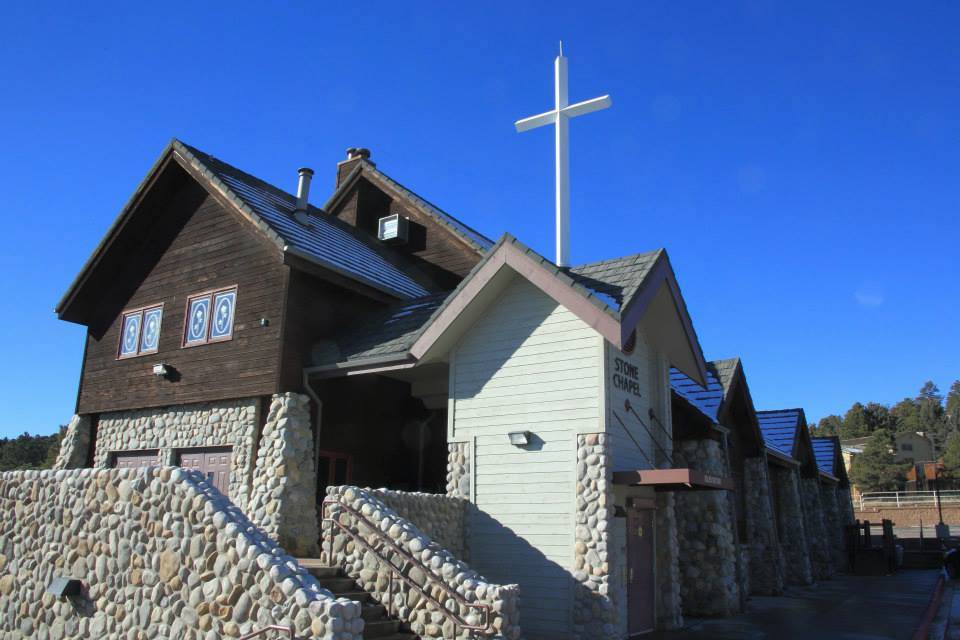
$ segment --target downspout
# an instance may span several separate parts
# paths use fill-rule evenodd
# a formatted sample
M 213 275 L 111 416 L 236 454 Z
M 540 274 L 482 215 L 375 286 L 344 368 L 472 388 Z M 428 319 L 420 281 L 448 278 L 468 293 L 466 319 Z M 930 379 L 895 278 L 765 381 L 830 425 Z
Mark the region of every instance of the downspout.
M 310 383 L 308 370 L 304 369 L 302 373 L 302 384 L 305 391 L 309 398 L 315 403 L 316 409 L 316 416 L 311 416 L 311 422 L 315 424 L 313 431 L 314 437 L 314 465 L 315 473 L 319 466 L 319 447 L 320 431 L 322 422 L 321 418 L 322 412 L 322 401 Z M 323 498 L 319 497 L 322 502 Z

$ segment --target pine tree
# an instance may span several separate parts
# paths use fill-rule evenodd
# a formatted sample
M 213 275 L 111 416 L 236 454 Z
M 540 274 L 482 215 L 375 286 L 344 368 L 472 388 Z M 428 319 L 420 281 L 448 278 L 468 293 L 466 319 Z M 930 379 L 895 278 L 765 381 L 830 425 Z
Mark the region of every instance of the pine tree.
M 812 435 L 820 437 L 840 435 L 842 426 L 842 417 L 834 415 L 829 415 L 819 420 L 816 426 L 812 427 Z
M 859 402 L 855 402 L 844 415 L 841 434 L 844 439 L 860 437 L 870 435 L 870 432 L 867 426 L 867 419 L 864 406 Z
M 960 432 L 955 431 L 947 439 L 942 459 L 944 467 L 944 474 L 951 478 L 960 479 Z
M 905 480 L 905 465 L 899 465 L 895 463 L 893 450 L 894 444 L 893 434 L 884 428 L 874 432 L 861 454 L 853 459 L 851 471 L 851 480 L 862 492 L 899 490 Z
M 952 384 L 946 400 L 945 418 L 947 425 L 947 429 L 950 434 L 957 432 L 960 428 L 960 380 L 956 380 Z

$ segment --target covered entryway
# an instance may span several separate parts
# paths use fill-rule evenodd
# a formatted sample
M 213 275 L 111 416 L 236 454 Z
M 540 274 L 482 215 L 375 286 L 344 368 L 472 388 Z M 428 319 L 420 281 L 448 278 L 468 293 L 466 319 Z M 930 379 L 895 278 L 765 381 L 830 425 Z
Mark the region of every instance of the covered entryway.
M 627 510 L 627 562 L 628 566 L 627 587 L 628 613 L 628 632 L 630 636 L 652 632 L 655 624 L 654 510 L 649 508 L 640 508 L 631 506 Z
M 183 468 L 201 472 L 224 496 L 229 496 L 229 488 L 232 447 L 209 447 L 207 448 L 188 449 L 178 451 L 178 465 Z
M 111 453 L 112 467 L 117 468 L 135 468 L 159 465 L 159 450 L 148 450 L 118 451 Z

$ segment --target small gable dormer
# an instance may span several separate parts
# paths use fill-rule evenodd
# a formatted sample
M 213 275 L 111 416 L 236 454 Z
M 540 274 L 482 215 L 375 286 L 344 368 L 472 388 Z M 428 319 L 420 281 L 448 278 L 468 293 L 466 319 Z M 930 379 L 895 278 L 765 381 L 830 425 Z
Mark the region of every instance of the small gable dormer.
M 324 206 L 326 212 L 379 240 L 381 220 L 395 215 L 406 228 L 406 237 L 400 241 L 390 240 L 388 245 L 395 251 L 409 257 L 449 288 L 455 287 L 481 259 L 494 244 L 491 240 L 389 177 L 377 168 L 368 150 L 350 148 L 347 159 L 338 164 L 336 190 Z

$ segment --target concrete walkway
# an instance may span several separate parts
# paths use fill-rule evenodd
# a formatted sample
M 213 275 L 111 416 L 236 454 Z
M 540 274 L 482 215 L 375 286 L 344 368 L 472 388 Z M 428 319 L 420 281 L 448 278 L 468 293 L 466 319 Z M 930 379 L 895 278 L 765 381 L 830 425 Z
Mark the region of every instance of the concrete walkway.
M 771 638 L 778 640 L 882 640 L 910 640 L 926 609 L 937 580 L 938 570 L 903 570 L 892 576 L 878 577 L 854 576 L 838 576 L 812 587 L 804 588 L 791 587 L 782 597 L 751 597 L 746 613 L 731 618 L 711 620 L 688 620 L 686 629 L 670 632 L 660 632 L 644 637 L 653 640 L 745 640 Z

